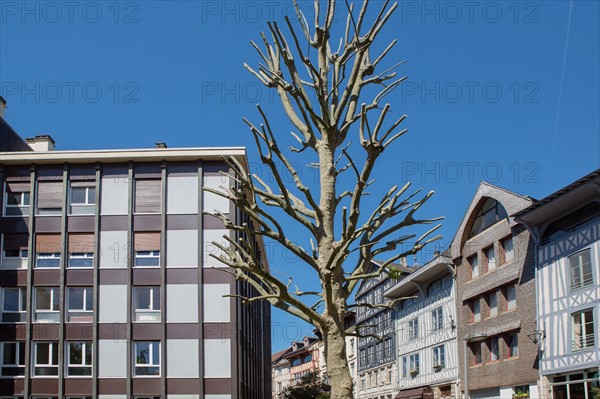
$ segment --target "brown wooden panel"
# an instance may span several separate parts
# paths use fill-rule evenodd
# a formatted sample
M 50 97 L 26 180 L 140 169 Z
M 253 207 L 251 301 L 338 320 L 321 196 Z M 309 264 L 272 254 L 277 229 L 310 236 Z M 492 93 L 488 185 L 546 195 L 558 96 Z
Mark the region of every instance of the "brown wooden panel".
M 27 270 L 0 270 L 0 286 L 7 287 L 28 286 L 27 275 Z
M 199 339 L 199 329 L 197 323 L 167 323 L 167 339 Z
M 134 235 L 134 243 L 136 251 L 149 251 L 160 250 L 160 233 L 152 232 L 154 233 L 140 232 L 135 232 Z
M 198 284 L 198 269 L 194 268 L 167 268 L 166 273 L 166 280 L 167 284 Z
M 11 217 L 7 218 L 2 218 L 2 229 L 4 233 L 29 233 L 29 221 L 28 217 L 23 217 L 19 218 L 15 217 Z
M 166 385 L 167 383 L 167 390 L 168 394 L 178 394 L 199 395 L 199 379 L 183 378 L 167 378 Z
M 36 222 L 35 229 L 37 233 L 60 233 L 62 225 L 62 221 L 60 216 L 43 216 L 36 218 Z
M 7 180 L 19 181 L 20 180 L 29 180 L 31 175 L 30 169 L 29 165 L 20 165 L 18 166 L 5 166 L 5 170 L 4 173 Z
M 51 181 L 58 181 L 62 180 L 63 174 L 63 169 L 55 166 L 39 166 L 37 172 L 38 180 Z
M 92 185 L 94 182 L 96 173 L 95 169 L 95 165 L 76 165 L 70 164 L 69 176 L 71 180 L 91 180 Z
M 231 379 L 227 378 L 206 378 L 204 380 L 205 394 L 231 394 L 232 388 L 232 383 Z
M 167 215 L 167 230 L 198 230 L 198 219 L 197 215 L 193 214 L 193 215 L 188 214 L 186 215 Z
M 133 285 L 161 285 L 161 270 L 156 268 L 145 269 L 143 268 L 138 268 L 133 270 Z
M 14 192 L 12 193 L 21 192 L 30 192 L 30 183 L 28 182 L 7 182 L 7 188 L 9 192 Z
M 27 339 L 27 328 L 25 324 L 0 324 L 0 341 L 23 341 Z
M 62 252 L 61 239 L 61 234 L 36 234 L 36 253 L 55 253 Z
M 224 229 L 224 223 L 213 215 L 203 215 L 203 229 L 207 230 L 208 229 Z
M 63 182 L 57 182 L 53 181 L 51 182 L 43 181 L 38 183 L 38 208 L 62 208 L 63 196 Z
M 27 249 L 28 247 L 29 234 L 4 234 L 3 239 L 4 250 L 16 250 Z
M 89 378 L 70 378 L 66 377 L 64 384 L 64 393 L 67 395 L 92 395 L 92 389 L 93 379 Z
M 68 253 L 89 253 L 94 252 L 94 246 L 95 242 L 93 234 L 86 234 L 68 233 Z
M 161 210 L 161 180 L 155 179 L 149 179 L 147 180 L 136 180 L 135 185 L 135 213 L 159 213 Z
M 100 269 L 99 274 L 99 284 L 106 285 L 120 285 L 127 284 L 128 280 L 128 269 L 112 269 L 104 270 Z
M 161 395 L 161 378 L 133 378 L 132 385 L 132 390 L 134 395 Z
M 101 231 L 122 231 L 127 230 L 128 221 L 128 217 L 125 215 L 112 215 L 110 216 L 101 216 L 100 223 Z
M 134 323 L 132 327 L 132 340 L 162 340 L 162 328 L 161 324 L 157 323 Z M 164 317 L 164 311 L 162 316 Z
M 64 335 L 66 340 L 87 341 L 91 341 L 93 338 L 93 324 L 87 323 L 65 323 Z
M 72 269 L 70 270 L 66 270 L 67 275 L 66 276 L 66 283 L 71 286 L 76 285 L 74 286 L 87 285 L 93 285 L 93 270 L 82 270 Z
M 127 379 L 123 378 L 98 378 L 98 394 L 104 394 L 108 395 L 113 394 L 127 394 Z
M 60 283 L 60 270 L 44 270 L 38 269 L 33 271 L 33 285 L 38 286 L 58 286 Z
M 5 395 L 9 396 L 16 395 L 23 395 L 24 391 L 24 378 L 19 378 L 17 379 L 0 379 L 0 395 Z
M 38 341 L 55 341 L 59 339 L 59 324 L 41 323 L 39 324 L 32 324 L 32 333 L 33 340 Z
M 233 277 L 229 274 L 219 269 L 213 268 L 204 268 L 203 271 L 203 283 L 208 284 L 225 284 L 233 282 Z
M 123 323 L 98 323 L 98 339 L 124 340 L 127 339 L 127 324 Z
M 161 229 L 161 214 L 147 214 L 145 215 L 134 215 L 133 221 L 133 225 L 134 231 L 156 231 Z
M 95 224 L 94 220 L 94 216 L 68 216 L 68 232 L 86 232 L 93 233 L 94 231 Z

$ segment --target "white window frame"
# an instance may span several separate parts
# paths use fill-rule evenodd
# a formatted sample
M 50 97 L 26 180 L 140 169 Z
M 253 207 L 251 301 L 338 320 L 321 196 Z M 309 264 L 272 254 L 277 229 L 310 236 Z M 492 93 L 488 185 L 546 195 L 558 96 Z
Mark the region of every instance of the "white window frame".
M 431 311 L 432 319 L 432 331 L 436 332 L 439 331 L 443 330 L 444 326 L 444 314 L 443 307 L 441 306 Z
M 11 256 L 7 255 L 7 250 L 3 250 L 3 258 L 9 260 L 15 260 L 17 259 L 24 260 L 28 259 L 28 250 L 26 249 L 20 249 L 22 250 L 17 250 L 18 254 L 18 256 Z
M 37 341 L 33 343 L 33 364 L 32 377 L 54 377 L 58 378 L 59 374 L 58 373 L 59 363 L 60 361 L 58 351 L 59 347 L 59 343 L 56 341 Z M 42 344 L 47 344 L 50 346 L 48 348 L 49 352 L 48 354 L 50 363 L 38 363 L 38 345 Z M 56 369 L 56 374 L 38 374 L 37 368 L 41 368 Z M 53 365 L 52 361 L 54 348 L 56 348 L 57 356 L 56 355 L 57 363 Z
M 13 341 L 9 342 L 0 342 L 0 377 L 15 377 L 24 376 L 25 370 L 26 360 L 24 356 L 25 352 L 25 346 L 26 342 L 22 341 Z M 6 345 L 15 345 L 15 356 L 16 364 L 4 363 L 4 353 Z M 17 373 L 18 374 L 4 374 L 4 368 L 12 368 L 17 369 Z M 19 364 L 21 356 L 23 358 L 23 364 Z M 18 372 L 22 367 L 22 373 Z M 23 356 L 20 355 L 23 351 Z
M 69 205 L 72 206 L 86 206 L 95 205 L 95 192 L 96 188 L 94 184 L 92 183 L 88 186 L 70 187 Z M 86 199 L 85 202 L 81 203 L 77 202 L 73 203 L 73 190 L 76 189 L 85 189 L 85 195 Z M 94 194 L 91 198 L 92 203 L 91 201 L 90 203 L 90 189 L 94 189 Z
M 2 316 L 2 323 L 24 323 L 26 318 L 27 313 L 26 304 L 26 299 L 27 291 L 25 287 L 3 287 L 2 290 L 2 315 L 7 314 L 19 314 L 21 321 L 15 322 L 8 321 L 4 321 L 4 316 Z M 18 303 L 17 307 L 19 310 L 15 311 L 7 310 L 5 309 L 6 299 L 6 291 L 18 291 Z
M 417 353 L 409 355 L 410 370 L 410 374 L 412 378 L 420 374 L 420 357 L 419 353 Z
M 411 341 L 419 338 L 419 318 L 417 317 L 413 319 L 408 321 L 408 340 Z
M 569 289 L 572 291 L 589 287 L 594 285 L 593 268 L 593 260 L 592 253 L 590 248 L 582 250 L 567 257 L 569 274 Z M 584 272 L 584 268 L 587 264 L 589 268 L 589 275 L 586 280 L 586 275 Z M 576 267 L 577 271 L 577 282 L 574 283 L 574 278 L 573 271 Z M 584 263 L 583 258 L 585 253 L 589 259 L 589 263 Z M 577 264 L 573 265 L 573 259 L 577 258 Z
M 53 269 L 60 268 L 61 253 L 59 252 L 54 252 L 52 253 L 36 253 L 36 257 L 35 268 L 42 269 Z M 55 259 L 59 260 L 58 261 L 58 265 L 54 266 L 49 266 L 41 267 L 38 265 L 38 261 L 41 260 L 53 260 Z
M 135 256 L 134 267 L 144 268 L 159 267 L 160 267 L 160 252 L 159 250 L 155 250 L 153 251 L 135 251 Z M 148 266 L 140 265 L 137 264 L 137 258 L 142 259 L 156 259 L 157 261 L 157 265 L 152 265 Z
M 160 322 L 161 318 L 160 299 L 160 287 L 156 286 L 134 286 L 133 293 L 133 321 L 136 322 Z M 150 289 L 150 296 L 149 301 L 150 309 L 138 309 L 137 306 L 137 296 L 141 289 Z M 154 309 L 154 296 L 159 295 L 158 309 Z M 143 318 L 144 314 L 150 315 L 155 315 L 155 318 L 149 318 L 145 320 Z
M 94 254 L 93 252 L 72 252 L 74 253 L 69 253 L 69 257 L 68 268 L 83 269 L 88 269 L 93 268 Z M 91 260 L 92 264 L 88 266 L 74 266 L 70 263 L 75 259 L 82 259 L 87 260 L 87 259 Z
M 409 376 L 409 363 L 408 356 L 403 356 L 402 359 L 402 364 L 401 377 L 404 378 L 408 378 Z
M 91 318 L 93 314 L 93 301 L 91 305 L 92 309 L 87 309 L 88 296 L 93 296 L 93 287 L 87 287 L 72 286 L 70 287 L 66 287 L 67 297 L 67 312 L 68 322 L 92 322 Z M 83 290 L 83 299 L 82 308 L 71 308 L 71 290 L 79 290 L 79 289 Z M 83 317 L 86 318 L 79 321 L 71 320 L 71 317 Z
M 134 344 L 133 357 L 134 355 L 133 364 L 133 376 L 138 377 L 147 377 L 154 378 L 161 376 L 160 349 L 161 345 L 160 341 L 135 341 Z M 149 346 L 148 363 L 138 363 L 137 356 L 138 349 L 138 345 L 143 343 L 150 343 L 151 345 Z M 154 368 L 158 368 L 158 374 L 138 374 L 137 369 L 140 368 Z M 159 352 L 158 360 L 158 364 L 152 364 L 155 350 Z
M 433 356 L 433 365 L 434 371 L 438 371 L 444 368 L 445 368 L 445 344 L 444 346 L 443 344 L 432 348 Z
M 20 204 L 8 204 L 8 186 L 9 185 L 5 184 L 4 191 L 3 216 L 8 217 L 23 217 L 23 215 L 27 215 L 29 213 L 28 209 L 31 205 L 31 191 L 20 191 L 14 194 L 20 194 Z M 15 215 L 7 213 L 8 208 L 21 209 L 21 214 Z M 25 199 L 24 193 L 29 194 L 27 203 L 24 203 L 24 197 Z M 25 213 L 24 210 L 27 210 Z
M 595 348 L 596 341 L 595 337 L 596 323 L 594 319 L 594 308 L 585 308 L 577 311 L 571 314 L 572 334 L 572 351 L 588 350 Z M 579 317 L 580 322 L 581 334 L 576 334 L 575 317 Z M 587 318 L 587 314 L 591 315 L 591 331 L 588 331 L 590 322 Z M 577 335 L 579 339 L 577 343 Z
M 93 351 L 92 347 L 93 343 L 89 341 L 66 341 L 65 344 L 66 348 L 65 355 L 65 376 L 69 377 L 84 378 L 88 378 L 92 376 L 93 356 Z M 81 358 L 82 362 L 81 364 L 71 363 L 71 344 L 81 344 Z M 70 374 L 70 368 L 89 369 L 89 374 Z M 85 354 L 88 349 L 88 346 L 91 353 L 92 359 L 90 359 L 90 364 L 86 364 L 86 354 Z
M 35 287 L 34 296 L 34 300 L 33 302 L 35 319 L 34 322 L 41 323 L 56 323 L 60 321 L 58 320 L 60 313 L 60 300 L 58 304 L 58 309 L 54 309 L 55 297 L 56 295 L 60 296 L 60 291 L 59 287 Z M 51 289 L 50 305 L 50 309 L 38 309 L 37 306 L 38 289 Z M 54 317 L 49 320 L 38 320 L 39 317 L 38 314 L 43 315 L 54 315 Z M 56 320 L 52 319 L 56 318 Z

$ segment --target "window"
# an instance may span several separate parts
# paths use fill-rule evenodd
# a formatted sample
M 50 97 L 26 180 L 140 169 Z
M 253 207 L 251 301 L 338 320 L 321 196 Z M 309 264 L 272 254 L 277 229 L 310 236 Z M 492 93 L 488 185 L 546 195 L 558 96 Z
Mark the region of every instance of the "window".
M 507 352 L 508 357 L 515 357 L 519 355 L 518 341 L 518 337 L 517 333 L 511 333 L 507 335 L 506 344 L 507 344 L 508 354 Z
M 420 368 L 420 363 L 419 354 L 414 354 L 409 356 L 410 362 L 410 373 L 412 377 L 418 376 Z
M 477 322 L 481 321 L 481 316 L 480 301 L 479 297 L 472 302 L 472 313 L 473 315 L 472 320 L 475 322 Z
M 374 346 L 370 346 L 369 348 L 368 346 L 368 359 L 369 363 L 370 363 L 374 361 Z
M 137 376 L 160 376 L 160 343 L 157 341 L 142 341 L 134 343 L 134 354 L 135 358 L 134 375 Z
M 93 267 L 94 259 L 94 234 L 75 234 L 71 233 L 68 237 L 68 243 L 69 261 L 68 266 L 71 268 L 89 268 Z
M 35 287 L 35 322 L 59 322 L 59 314 L 60 304 L 59 287 Z
M 63 183 L 54 181 L 42 181 L 38 183 L 37 208 L 38 215 L 60 215 L 61 213 L 63 202 Z
M 0 371 L 0 376 L 23 376 L 25 371 L 25 342 L 3 342 L 0 346 L 2 363 Z
M 585 250 L 568 257 L 570 268 L 570 289 L 573 290 L 589 286 L 593 284 L 592 266 L 591 262 L 590 249 Z
M 80 287 L 70 287 L 67 289 L 68 301 L 68 313 L 67 317 L 69 322 L 92 322 L 93 302 L 93 288 L 89 287 L 88 288 Z
M 30 202 L 30 184 L 28 183 L 6 182 L 5 208 L 4 216 L 21 216 L 28 215 Z
M 407 378 L 409 373 L 409 361 L 408 356 L 404 356 L 402 359 L 402 369 L 401 374 L 402 378 Z
M 383 359 L 383 344 L 382 342 L 378 342 L 376 345 L 376 359 L 379 360 Z
M 60 234 L 36 234 L 36 267 L 41 268 L 59 268 L 60 266 L 62 247 Z
M 481 344 L 480 342 L 476 342 L 471 344 L 470 345 L 473 356 L 473 363 L 474 365 L 481 364 L 482 362 L 482 357 Z
M 471 278 L 473 279 L 478 277 L 479 275 L 479 268 L 478 257 L 479 256 L 475 255 L 468 259 L 471 266 Z
M 27 269 L 28 247 L 29 234 L 4 234 L 2 238 L 3 246 L 2 268 L 7 269 Z
M 452 283 L 453 280 L 451 275 L 448 274 L 434 281 L 428 286 L 427 291 L 427 296 L 431 296 L 441 291 L 451 287 Z
M 433 348 L 433 365 L 434 371 L 438 371 L 444 368 L 445 366 L 445 348 L 444 344 L 439 346 Z
M 411 340 L 417 339 L 419 336 L 419 327 L 418 318 L 417 318 L 410 320 L 408 323 L 408 339 Z
M 572 314 L 573 336 L 572 350 L 579 350 L 589 348 L 594 348 L 595 345 L 593 309 L 586 309 Z
M 142 233 L 136 232 L 134 236 L 135 248 L 135 266 L 140 267 L 152 267 L 160 265 L 160 233 Z
M 160 296 L 159 287 L 134 287 L 134 310 L 133 319 L 136 321 L 160 321 L 161 317 L 160 308 Z
M 142 179 L 135 181 L 135 213 L 161 213 L 161 179 Z
M 439 387 L 440 391 L 440 396 L 443 397 L 450 397 L 452 394 L 452 389 L 451 385 L 444 385 L 446 386 L 441 386 Z
M 516 287 L 513 285 L 506 287 L 507 310 L 511 310 L 516 308 Z
M 506 239 L 501 242 L 504 254 L 504 262 L 507 263 L 511 262 L 515 259 L 514 258 L 513 237 L 510 237 Z
M 67 352 L 67 376 L 92 376 L 92 342 L 69 342 L 66 344 Z
M 432 330 L 435 331 L 440 331 L 443 329 L 444 325 L 444 320 L 443 309 L 444 308 L 440 307 L 438 308 L 433 310 L 432 313 Z
M 2 322 L 26 322 L 26 288 L 2 288 Z
M 95 195 L 96 190 L 93 182 L 71 182 L 70 203 L 70 214 L 95 214 Z
M 392 339 L 390 338 L 389 338 L 384 341 L 385 349 L 385 356 L 388 357 L 393 355 Z
M 528 385 L 524 385 L 522 386 L 517 386 L 513 388 L 513 391 L 514 395 L 519 395 L 520 397 L 524 397 L 528 398 L 530 393 Z
M 496 268 L 496 259 L 494 246 L 491 246 L 484 250 L 487 262 L 487 270 L 490 271 Z
M 360 363 L 361 367 L 366 365 L 366 351 L 365 349 L 361 349 L 360 352 Z
M 489 293 L 488 299 L 489 311 L 489 315 L 490 317 L 494 317 L 498 315 L 497 300 L 497 295 L 496 291 Z
M 58 342 L 34 342 L 34 376 L 58 376 Z
M 392 313 L 391 311 L 387 311 L 383 316 L 383 325 L 384 329 L 388 328 L 392 326 Z
M 470 237 L 473 237 L 501 220 L 508 218 L 505 208 L 497 201 L 491 198 L 487 198 L 487 199 L 479 210 L 472 226 L 470 233 Z
M 491 361 L 495 361 L 499 360 L 500 357 L 499 352 L 499 342 L 497 337 L 494 337 L 489 340 L 490 360 Z

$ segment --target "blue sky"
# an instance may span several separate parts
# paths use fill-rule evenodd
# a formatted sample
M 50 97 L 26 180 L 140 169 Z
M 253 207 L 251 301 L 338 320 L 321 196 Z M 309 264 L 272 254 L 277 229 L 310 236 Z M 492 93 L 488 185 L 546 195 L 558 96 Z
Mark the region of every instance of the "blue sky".
M 599 85 L 599 2 L 590 1 L 425 2 L 403 1 L 382 35 L 382 42 L 399 39 L 388 61 L 408 60 L 398 72 L 409 77 L 403 87 L 387 98 L 397 116 L 406 113 L 409 133 L 388 152 L 377 169 L 377 187 L 374 192 L 410 180 L 414 186 L 437 192 L 424 211 L 425 216 L 445 215 L 439 247 L 447 247 L 481 179 L 538 199 L 600 167 Z M 261 103 L 274 120 L 282 137 L 290 131 L 274 98 L 242 68 L 243 61 L 255 66 L 259 59 L 249 44 L 272 19 L 283 22 L 283 15 L 293 15 L 287 2 L 186 1 L 96 2 L 41 2 L 1 1 L 0 6 L 0 94 L 9 101 L 6 118 L 21 135 L 52 134 L 60 149 L 149 147 L 161 140 L 171 146 L 248 146 L 251 161 L 257 162 L 252 140 L 241 120 L 242 116 L 258 121 L 255 103 Z M 273 350 L 279 349 L 311 329 L 276 310 L 273 316 Z M 303 289 L 314 283 L 300 265 L 273 247 L 270 262 L 275 271 L 293 276 Z M 303 176 L 314 181 L 312 170 L 302 169 Z M 433 248 L 418 260 L 426 261 Z

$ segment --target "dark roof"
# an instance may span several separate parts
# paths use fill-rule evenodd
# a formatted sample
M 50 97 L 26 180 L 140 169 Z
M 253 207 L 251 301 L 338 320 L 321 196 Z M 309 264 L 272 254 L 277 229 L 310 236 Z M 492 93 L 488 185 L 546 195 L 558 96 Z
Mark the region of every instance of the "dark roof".
M 271 362 L 273 363 L 277 362 L 286 354 L 291 350 L 291 348 L 287 348 L 272 354 Z
M 0 152 L 32 151 L 31 147 L 27 144 L 5 120 L 0 116 Z
M 514 214 L 513 216 L 516 217 L 524 215 L 542 206 L 571 191 L 600 176 L 600 169 L 598 169 L 572 183 L 557 191 L 538 201 L 536 201 L 528 207 Z

